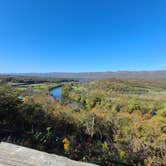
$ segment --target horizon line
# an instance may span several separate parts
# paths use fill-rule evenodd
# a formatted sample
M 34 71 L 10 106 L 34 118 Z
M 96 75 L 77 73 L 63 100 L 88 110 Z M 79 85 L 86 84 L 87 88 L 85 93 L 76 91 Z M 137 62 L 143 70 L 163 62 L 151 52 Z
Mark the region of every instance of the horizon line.
M 39 74 L 54 73 L 67 73 L 65 74 L 69 73 L 67 74 L 73 73 L 73 74 L 88 73 L 101 73 L 110 72 L 114 73 L 121 72 L 157 72 L 166 71 L 166 69 L 162 69 L 158 70 L 120 70 L 112 71 L 114 70 L 110 71 L 112 70 L 102 71 L 83 71 L 79 72 L 67 71 L 69 72 L 63 71 L 57 71 L 43 72 L 34 72 L 36 71 L 32 72 L 0 72 L 0 74 L 6 74 L 4 75 L 9 74 L 7 75 L 12 74 L 34 74 L 32 73 Z

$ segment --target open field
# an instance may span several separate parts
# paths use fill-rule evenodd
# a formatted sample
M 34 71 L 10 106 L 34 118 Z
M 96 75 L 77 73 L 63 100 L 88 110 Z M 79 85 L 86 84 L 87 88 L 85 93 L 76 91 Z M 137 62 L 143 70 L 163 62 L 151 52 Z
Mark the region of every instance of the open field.
M 21 91 L 25 91 L 29 89 L 33 90 L 33 92 L 36 92 L 49 91 L 49 89 L 50 89 L 57 86 L 59 84 L 55 83 L 38 83 L 40 84 L 36 84 L 22 85 L 17 87 L 19 91 L 20 90 Z

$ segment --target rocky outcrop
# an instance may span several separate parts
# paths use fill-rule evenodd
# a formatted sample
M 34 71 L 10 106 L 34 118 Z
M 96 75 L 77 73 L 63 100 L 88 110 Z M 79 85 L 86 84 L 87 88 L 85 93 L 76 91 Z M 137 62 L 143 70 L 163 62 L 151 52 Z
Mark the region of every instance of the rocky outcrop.
M 1 142 L 0 145 L 0 166 L 96 166 L 93 164 L 86 163 L 74 161 L 69 159 L 65 157 L 57 156 L 59 155 L 50 154 L 43 152 L 31 149 L 16 145 L 8 143 Z

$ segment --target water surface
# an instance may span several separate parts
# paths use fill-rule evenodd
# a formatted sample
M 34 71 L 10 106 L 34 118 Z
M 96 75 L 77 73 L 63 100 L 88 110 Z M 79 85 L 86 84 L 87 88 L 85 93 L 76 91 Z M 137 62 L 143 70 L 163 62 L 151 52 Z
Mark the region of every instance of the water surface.
M 61 102 L 62 98 L 62 87 L 55 87 L 57 88 L 53 88 L 50 92 L 50 95 L 56 99 L 60 100 Z

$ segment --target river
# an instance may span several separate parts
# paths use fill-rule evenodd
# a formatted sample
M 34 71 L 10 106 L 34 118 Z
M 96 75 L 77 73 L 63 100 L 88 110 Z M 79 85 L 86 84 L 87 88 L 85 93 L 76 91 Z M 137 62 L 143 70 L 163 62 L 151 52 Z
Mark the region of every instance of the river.
M 56 87 L 51 90 L 50 91 L 50 95 L 54 98 L 60 100 L 58 101 L 62 101 L 62 87 L 60 86 L 58 87 Z

